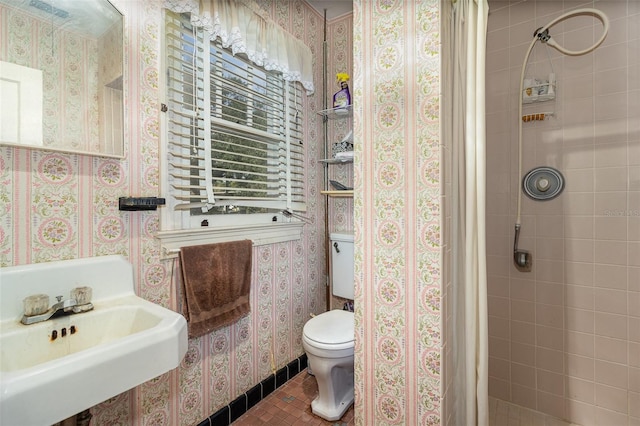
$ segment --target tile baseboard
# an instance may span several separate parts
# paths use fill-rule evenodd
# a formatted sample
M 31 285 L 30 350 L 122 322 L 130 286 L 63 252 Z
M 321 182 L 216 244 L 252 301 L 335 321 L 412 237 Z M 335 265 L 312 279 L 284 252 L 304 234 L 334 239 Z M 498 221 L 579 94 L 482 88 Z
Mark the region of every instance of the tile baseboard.
M 233 401 L 216 412 L 198 424 L 198 426 L 228 426 L 263 399 L 302 371 L 307 368 L 308 364 L 307 355 L 303 354 L 275 372 L 247 391 L 239 396 Z

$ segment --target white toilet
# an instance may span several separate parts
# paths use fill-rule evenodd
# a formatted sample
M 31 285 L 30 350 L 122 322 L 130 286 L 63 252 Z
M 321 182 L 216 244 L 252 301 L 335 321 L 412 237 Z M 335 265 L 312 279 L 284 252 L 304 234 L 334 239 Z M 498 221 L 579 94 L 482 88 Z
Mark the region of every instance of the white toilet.
M 318 397 L 311 403 L 313 413 L 329 421 L 339 420 L 354 401 L 354 312 L 341 310 L 332 310 L 313 317 L 303 327 L 303 346 L 308 358 L 308 362 L 317 381 L 319 393 Z M 353 259 L 353 236 L 345 234 L 330 234 L 331 252 L 332 287 L 334 295 L 352 300 L 354 299 Z

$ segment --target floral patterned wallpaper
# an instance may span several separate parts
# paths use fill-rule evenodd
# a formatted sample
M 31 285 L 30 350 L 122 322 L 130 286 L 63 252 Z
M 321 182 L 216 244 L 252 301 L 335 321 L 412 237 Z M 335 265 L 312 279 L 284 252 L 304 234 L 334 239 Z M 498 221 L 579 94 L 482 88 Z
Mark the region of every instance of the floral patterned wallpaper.
M 341 88 L 337 83 L 336 74 L 346 72 L 351 78 L 353 66 L 353 15 L 349 14 L 329 21 L 327 35 L 327 63 L 327 108 L 332 108 L 333 94 Z M 328 228 L 330 232 L 353 234 L 353 198 L 345 197 L 328 197 Z M 353 128 L 353 118 L 328 119 L 327 126 L 327 158 L 333 157 L 333 145 L 345 138 Z M 353 164 L 335 164 L 328 166 L 329 179 L 342 183 L 349 187 L 353 187 Z M 342 309 L 346 299 L 331 294 L 330 309 Z
M 355 0 L 354 5 L 354 82 L 355 112 L 354 121 L 356 144 L 355 190 L 356 280 L 355 416 L 357 425 L 421 425 L 440 424 L 440 354 L 441 258 L 440 225 L 441 216 L 439 110 L 440 64 L 439 34 L 440 10 L 438 0 L 375 1 Z
M 353 226 L 356 236 L 356 424 L 365 425 L 440 423 L 440 158 L 438 114 L 439 76 L 439 2 L 435 0 L 354 0 L 353 33 L 347 20 L 335 22 L 345 28 L 332 32 L 332 44 L 343 43 L 343 55 L 330 58 L 334 68 L 352 69 L 355 148 L 353 218 L 349 217 L 348 206 L 340 207 L 344 218 L 332 218 L 335 230 L 348 231 Z M 118 0 L 113 3 L 126 15 L 126 159 L 119 160 L 0 147 L 0 261 L 3 266 L 118 253 L 133 262 L 138 295 L 165 306 L 176 309 L 174 268 L 170 261 L 160 261 L 159 245 L 154 236 L 159 224 L 156 212 L 118 212 L 117 197 L 124 195 L 158 195 L 158 88 L 161 12 L 161 0 L 138 2 Z M 305 226 L 302 240 L 254 248 L 251 315 L 233 325 L 189 342 L 189 350 L 179 368 L 93 407 L 93 424 L 195 425 L 271 373 L 271 353 L 276 369 L 303 353 L 300 334 L 309 314 L 325 310 L 324 208 L 322 195 L 322 171 L 317 160 L 324 157 L 321 117 L 314 113 L 324 107 L 320 93 L 308 98 L 305 106 L 309 213 L 315 224 Z M 256 0 L 278 23 L 309 45 L 315 57 L 316 83 L 321 81 L 322 17 L 301 0 Z M 348 57 L 349 43 L 353 43 L 353 64 Z
M 154 235 L 158 228 L 157 212 L 122 212 L 117 209 L 118 197 L 128 195 L 157 196 L 159 184 L 159 69 L 162 14 L 162 0 L 139 1 L 117 0 L 113 3 L 125 14 L 125 34 L 126 158 L 122 160 L 0 146 L 0 265 L 5 266 L 120 253 L 133 263 L 137 295 L 172 309 L 177 309 L 176 293 L 177 279 L 172 261 L 160 261 L 160 245 Z M 233 325 L 189 342 L 188 351 L 180 367 L 92 408 L 93 424 L 195 425 L 279 368 L 302 354 L 302 328 L 312 312 L 316 314 L 325 310 L 324 204 L 322 195 L 322 169 L 317 160 L 323 157 L 321 117 L 316 112 L 323 108 L 319 93 L 306 99 L 304 115 L 308 118 L 305 133 L 308 211 L 314 223 L 304 227 L 302 240 L 255 247 L 251 297 L 252 313 Z M 321 81 L 322 17 L 302 1 L 261 0 L 256 2 L 281 25 L 310 46 L 315 57 L 316 81 Z

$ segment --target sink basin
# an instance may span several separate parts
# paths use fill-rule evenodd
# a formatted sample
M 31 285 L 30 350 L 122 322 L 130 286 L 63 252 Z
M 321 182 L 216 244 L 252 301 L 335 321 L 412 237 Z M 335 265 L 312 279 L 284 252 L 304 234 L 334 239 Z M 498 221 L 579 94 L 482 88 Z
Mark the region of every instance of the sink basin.
M 23 326 L 4 332 L 0 337 L 0 373 L 13 372 L 29 368 L 100 345 L 104 345 L 119 339 L 123 339 L 156 326 L 162 321 L 162 316 L 145 307 L 133 305 L 125 305 L 114 307 L 105 307 L 85 315 L 68 316 L 51 321 L 47 321 L 27 327 Z
M 55 423 L 141 384 L 178 366 L 187 350 L 187 332 L 185 319 L 177 313 L 136 296 L 133 291 L 133 273 L 131 265 L 119 255 L 47 263 L 0 269 L 0 317 L 0 424 L 42 425 Z M 22 315 L 22 299 L 28 295 L 42 293 L 67 297 L 71 289 L 80 285 L 92 286 L 94 297 L 92 311 L 60 317 L 31 325 L 24 325 L 19 322 Z

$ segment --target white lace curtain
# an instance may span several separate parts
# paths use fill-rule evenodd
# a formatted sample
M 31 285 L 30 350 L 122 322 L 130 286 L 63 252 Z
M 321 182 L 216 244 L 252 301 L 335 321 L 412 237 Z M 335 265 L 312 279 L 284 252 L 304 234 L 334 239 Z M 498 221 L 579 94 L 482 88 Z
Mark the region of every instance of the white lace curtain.
M 219 37 L 224 48 L 230 48 L 233 54 L 241 53 L 246 54 L 250 61 L 267 70 L 281 71 L 284 81 L 299 81 L 310 96 L 314 91 L 311 50 L 305 44 L 288 33 L 274 22 L 257 6 L 246 0 L 165 0 L 165 7 L 177 13 L 183 13 L 187 12 L 191 14 L 191 22 L 194 26 L 201 27 L 211 35 L 212 39 Z

